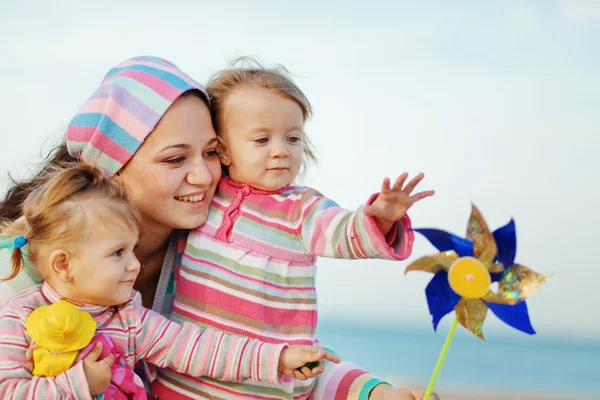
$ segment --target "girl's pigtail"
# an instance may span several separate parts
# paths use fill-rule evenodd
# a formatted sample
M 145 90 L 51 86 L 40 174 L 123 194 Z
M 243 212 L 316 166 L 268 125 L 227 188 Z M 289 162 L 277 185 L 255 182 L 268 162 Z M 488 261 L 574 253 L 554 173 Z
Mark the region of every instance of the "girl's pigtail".
M 2 238 L 0 238 L 0 248 L 5 248 L 11 252 L 11 272 L 8 277 L 0 279 L 0 282 L 8 281 L 16 277 L 22 270 L 26 264 L 26 253 L 23 248 L 28 242 L 25 235 L 19 233 L 27 231 L 27 223 L 24 217 L 20 217 L 15 221 L 7 225 L 2 231 Z

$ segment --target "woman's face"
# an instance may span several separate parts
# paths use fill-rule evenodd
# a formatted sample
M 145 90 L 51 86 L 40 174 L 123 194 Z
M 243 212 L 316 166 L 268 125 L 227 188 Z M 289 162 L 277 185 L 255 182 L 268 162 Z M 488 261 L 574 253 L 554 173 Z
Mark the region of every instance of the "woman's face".
M 121 171 L 118 178 L 129 187 L 133 205 L 137 207 L 143 218 L 143 226 L 146 231 L 153 228 L 184 229 L 197 228 L 205 223 L 212 198 L 221 175 L 221 166 L 217 152 L 217 137 L 214 131 L 209 111 L 202 99 L 191 93 L 182 96 L 175 101 L 162 118 L 155 129 L 148 137 L 132 159 Z

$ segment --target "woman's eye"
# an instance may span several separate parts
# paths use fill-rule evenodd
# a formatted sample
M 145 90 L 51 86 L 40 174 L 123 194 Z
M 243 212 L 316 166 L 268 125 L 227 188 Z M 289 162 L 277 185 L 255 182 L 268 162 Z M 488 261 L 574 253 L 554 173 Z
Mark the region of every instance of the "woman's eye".
M 258 144 L 266 144 L 268 142 L 268 138 L 258 138 L 260 139 L 255 139 L 254 142 Z
M 210 149 L 212 150 L 208 150 L 203 153 L 203 157 L 217 157 L 219 156 L 219 152 L 215 149 Z
M 174 158 L 166 160 L 165 162 L 171 164 L 179 164 L 183 162 L 186 158 L 183 156 L 179 156 Z

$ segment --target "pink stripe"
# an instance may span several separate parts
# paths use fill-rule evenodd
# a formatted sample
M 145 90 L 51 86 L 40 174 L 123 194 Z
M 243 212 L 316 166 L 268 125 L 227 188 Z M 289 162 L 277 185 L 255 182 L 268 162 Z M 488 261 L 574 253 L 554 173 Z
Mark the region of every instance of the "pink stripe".
M 165 333 L 166 335 L 167 329 L 163 330 L 157 340 L 154 341 L 150 343 L 149 342 L 147 346 L 142 346 L 146 348 L 146 354 L 151 352 L 154 348 L 158 344 L 163 340 Z M 150 340 L 149 336 L 146 340 Z
M 195 339 L 192 345 L 191 350 L 188 354 L 192 355 L 196 354 L 196 348 L 203 335 L 198 335 Z M 192 356 L 188 358 L 185 369 L 186 373 L 189 373 L 190 369 L 190 366 L 194 357 Z M 207 353 L 209 352 L 205 352 L 203 353 Z
M 67 133 L 68 139 L 71 142 L 88 143 L 95 131 L 97 127 L 83 126 L 79 126 L 69 125 Z
M 1 341 L 0 344 L 0 346 L 4 345 L 12 347 L 19 347 L 25 349 L 29 348 L 28 347 L 28 345 L 24 344 L 26 345 L 17 342 L 13 342 Z
M 16 366 L 12 367 L 4 368 L 0 367 L 0 371 L 19 371 L 23 368 L 20 366 Z M 6 359 L 3 361 L 23 361 L 23 357 L 15 357 L 15 358 L 7 360 Z
M 329 378 L 326 388 L 322 395 L 322 399 L 334 399 L 337 389 L 340 383 L 345 375 L 351 369 L 344 369 L 339 366 L 335 366 L 335 371 Z
M 281 400 L 277 397 L 274 397 L 262 395 L 250 394 L 215 385 L 211 382 L 201 379 L 195 379 L 191 378 L 194 382 L 198 382 L 193 387 L 199 388 L 206 387 L 212 391 L 216 392 L 218 397 L 227 399 L 232 398 L 236 399 L 239 398 L 243 398 L 251 400 Z M 178 400 L 192 400 L 193 398 L 175 391 L 175 390 L 168 387 L 160 382 L 155 381 L 152 386 L 152 393 L 156 395 L 161 399 Z M 182 380 L 175 378 L 178 381 L 183 382 Z M 185 392 L 191 395 L 194 395 L 190 392 Z M 186 375 L 185 379 L 190 380 Z M 182 374 L 174 374 L 178 376 Z
M 130 135 L 143 142 L 147 135 L 149 129 L 154 128 L 147 126 L 119 104 L 112 98 L 95 98 L 88 101 L 79 112 L 80 114 L 89 113 L 100 113 L 108 115 L 113 121 L 130 134 Z
M 312 266 L 314 263 L 314 256 L 310 254 L 306 254 L 302 249 L 298 251 L 294 252 L 284 247 L 278 247 L 269 245 L 269 243 L 255 240 L 253 237 L 246 236 L 234 230 L 231 240 L 233 241 L 227 244 L 232 248 L 243 249 L 245 248 L 242 246 L 250 247 L 256 252 L 263 254 L 277 254 L 279 259 L 283 259 L 297 265 L 305 265 Z M 202 232 L 198 232 L 198 234 L 206 237 L 210 240 L 216 240 L 210 235 L 215 233 L 215 228 L 211 225 L 205 224 L 202 228 Z
M 361 257 L 366 258 L 368 257 L 368 253 L 366 252 L 360 239 L 360 236 L 358 231 L 357 230 L 357 223 L 356 219 L 358 217 L 356 213 L 352 219 L 352 224 L 351 228 L 353 233 L 353 240 L 350 240 L 350 243 L 353 243 L 355 248 L 357 252 Z M 365 216 L 364 218 L 369 218 Z M 370 237 L 369 235 L 369 239 L 371 239 Z M 385 244 L 385 239 L 384 242 Z
M 340 382 L 334 397 L 331 397 L 332 400 L 348 400 L 349 392 L 353 382 L 361 375 L 365 374 L 364 370 L 356 369 L 350 371 L 344 375 Z
M 89 144 L 100 152 L 124 165 L 134 156 L 125 149 L 104 134 L 99 135 L 95 135 L 93 139 Z
M 268 360 L 267 364 L 269 377 L 268 375 L 269 382 L 277 383 L 278 365 L 278 355 L 281 354 L 278 348 L 272 347 L 268 355 Z
M 201 353 L 199 357 L 198 363 L 200 366 L 204 366 L 204 368 L 202 368 L 202 371 L 206 371 L 206 366 L 208 365 L 210 353 L 209 349 L 201 349 Z M 214 343 L 214 338 L 216 334 L 216 331 L 212 329 L 208 330 L 205 330 L 205 331 L 202 336 L 203 336 L 203 340 L 208 343 Z M 196 372 L 198 369 L 198 367 L 196 367 Z
M 211 376 L 215 376 L 216 361 L 218 360 L 219 354 L 221 350 L 221 345 L 223 341 L 224 335 L 223 337 L 223 333 L 219 333 L 219 340 L 216 346 L 215 347 L 215 351 L 212 364 L 210 367 L 210 374 Z
M 264 215 L 257 216 L 245 211 L 241 212 L 240 216 L 268 227 L 273 228 L 291 235 L 301 235 L 302 224 L 298 224 L 298 227 L 294 228 L 283 224 L 285 223 L 289 224 L 290 221 L 279 220 L 282 222 L 280 223 L 276 221 L 271 221 L 264 219 Z M 214 202 L 213 206 L 221 211 L 225 211 L 228 207 L 226 207 L 221 204 Z
M 256 380 L 261 380 L 261 375 L 260 373 L 261 369 L 260 367 L 261 363 L 261 359 L 262 353 L 263 343 L 260 343 L 258 346 L 257 353 L 255 369 L 256 373 Z
M 131 159 L 132 155 L 126 150 L 104 134 L 94 136 L 94 142 L 89 143 L 96 149 L 100 148 L 99 152 L 105 154 L 124 165 Z M 90 127 L 69 126 L 69 141 L 83 143 L 88 143 L 90 136 Z
M 240 353 L 240 360 L 244 361 L 244 357 L 243 357 L 247 347 L 250 342 L 250 340 L 249 339 L 245 339 L 245 342 L 243 347 Z M 242 361 L 238 365 L 236 374 L 235 378 L 238 382 L 240 380 L 241 376 Z
M 166 65 L 149 61 L 140 61 L 128 60 L 115 67 L 117 68 L 121 68 L 133 65 L 142 65 L 152 67 L 166 71 L 171 73 L 177 76 L 183 80 L 191 86 L 195 87 L 199 89 L 206 94 L 207 94 L 204 88 L 185 74 L 175 66 L 171 67 L 167 67 Z
M 143 71 L 133 70 L 123 70 L 111 76 L 111 78 L 120 76 L 129 78 L 142 83 L 167 100 L 173 103 L 182 93 L 182 91 L 170 85 L 169 83 L 157 76 Z
M 314 321 L 316 318 L 316 310 L 308 310 L 286 309 L 271 307 L 243 299 L 200 284 L 194 283 L 182 279 L 179 283 L 178 290 L 183 296 L 194 299 L 202 303 L 214 306 L 221 309 L 243 317 L 251 318 L 252 320 L 274 325 L 296 327 L 300 327 L 307 326 L 306 321 Z M 201 298 L 197 295 L 202 292 Z
M 268 244 L 268 242 L 264 242 L 255 240 L 251 237 L 242 234 L 236 231 L 234 231 L 232 235 L 232 241 L 239 243 L 253 243 L 252 247 L 254 251 L 264 254 L 277 254 L 279 259 L 288 259 L 293 260 L 301 258 L 306 259 L 307 255 L 301 251 L 295 252 L 288 249 L 284 247 L 279 247 L 272 245 Z
M 257 329 L 253 328 L 253 331 L 251 332 L 242 328 L 214 321 L 214 320 L 205 318 L 204 315 L 193 313 L 186 309 L 182 309 L 176 302 L 173 308 L 173 315 L 181 316 L 222 331 L 243 336 L 254 338 L 264 342 L 278 344 L 283 343 L 287 343 L 290 345 L 313 345 L 313 340 L 301 340 L 281 339 L 270 336 L 270 332 L 265 331 L 258 329 L 258 333 L 256 333 Z
M 297 292 L 314 292 L 315 290 L 314 286 L 304 287 L 288 285 L 285 286 L 276 284 L 258 279 L 249 277 L 245 275 L 241 274 L 217 264 L 201 259 L 194 257 L 187 253 L 184 253 L 183 258 L 188 260 L 198 265 L 206 265 L 211 267 L 211 269 L 217 269 L 230 276 L 239 278 L 245 281 L 252 282 L 268 287 L 283 290 L 290 293 Z
M 234 358 L 240 345 L 241 338 L 235 336 L 229 337 L 229 344 L 227 348 L 226 355 L 223 365 L 223 376 L 225 376 L 225 379 L 233 379 L 233 374 L 234 368 L 233 364 Z

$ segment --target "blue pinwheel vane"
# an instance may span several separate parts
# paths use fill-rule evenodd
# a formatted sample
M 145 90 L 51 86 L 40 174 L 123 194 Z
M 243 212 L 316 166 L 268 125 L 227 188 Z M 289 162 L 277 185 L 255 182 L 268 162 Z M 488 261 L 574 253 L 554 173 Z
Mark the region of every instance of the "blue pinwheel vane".
M 406 272 L 419 271 L 435 274 L 425 290 L 429 309 L 435 331 L 443 317 L 454 310 L 456 316 L 430 382 L 425 398 L 430 395 L 458 323 L 483 340 L 483 325 L 489 310 L 508 325 L 528 334 L 535 334 L 529 318 L 526 300 L 538 290 L 550 276 L 539 274 L 525 266 L 515 263 L 516 247 L 516 233 L 514 220 L 491 233 L 478 208 L 473 205 L 467 228 L 466 239 L 438 229 L 415 229 L 432 243 L 441 253 L 422 257 L 406 267 Z M 491 290 L 490 286 L 494 281 L 499 284 L 496 291 Z

